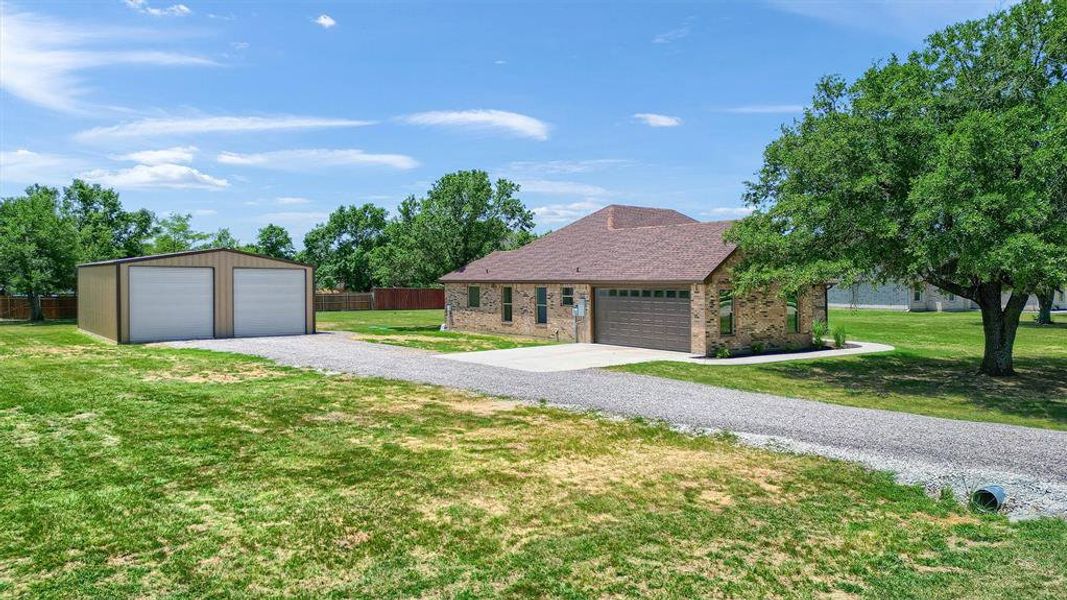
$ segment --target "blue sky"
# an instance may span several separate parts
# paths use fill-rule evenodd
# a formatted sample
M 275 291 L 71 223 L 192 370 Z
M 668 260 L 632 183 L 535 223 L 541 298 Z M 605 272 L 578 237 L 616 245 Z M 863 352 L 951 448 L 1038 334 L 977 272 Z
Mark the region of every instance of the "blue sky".
M 421 194 L 440 174 L 474 167 L 522 183 L 521 198 L 536 212 L 539 230 L 559 227 L 607 203 L 671 207 L 705 221 L 740 216 L 743 184 L 760 166 L 762 148 L 807 105 L 816 78 L 831 72 L 853 78 L 875 60 L 918 47 L 924 36 L 948 23 L 987 14 L 1006 4 L 999 0 L 864 2 L 831 1 L 705 2 L 218 2 L 151 0 L 2 2 L 0 62 L 0 195 L 11 196 L 33 181 L 61 186 L 77 175 L 118 189 L 127 207 L 194 214 L 194 226 L 207 231 L 227 226 L 244 241 L 268 221 L 287 226 L 297 239 L 339 205 L 372 202 L 390 209 L 409 194 Z

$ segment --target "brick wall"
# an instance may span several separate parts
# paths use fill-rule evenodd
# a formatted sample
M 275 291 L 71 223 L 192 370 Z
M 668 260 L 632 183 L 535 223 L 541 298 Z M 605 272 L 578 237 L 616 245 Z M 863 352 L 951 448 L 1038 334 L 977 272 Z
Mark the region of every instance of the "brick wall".
M 718 291 L 731 288 L 728 263 L 713 275 L 709 283 L 691 284 L 691 352 L 698 355 L 713 354 L 721 346 L 737 352 L 749 350 L 753 342 L 762 342 L 767 348 L 802 347 L 810 343 L 813 320 L 826 320 L 826 305 L 822 286 L 815 286 L 798 296 L 799 333 L 787 332 L 785 299 L 775 291 L 759 292 L 734 298 L 735 316 L 735 334 L 724 336 L 719 333 Z M 574 323 L 570 306 L 560 305 L 560 289 L 564 284 L 554 283 L 545 284 L 548 292 L 548 324 L 535 325 L 535 284 L 512 284 L 513 318 L 511 323 L 502 322 L 501 293 L 502 284 L 480 283 L 480 304 L 479 308 L 468 308 L 468 286 L 464 284 L 447 284 L 445 288 L 446 302 L 451 308 L 451 329 L 462 331 L 509 334 L 574 342 Z M 578 322 L 579 342 L 591 342 L 594 306 L 590 303 L 591 310 Z M 574 288 L 576 302 L 582 295 L 591 299 L 591 286 L 587 284 L 565 284 Z
M 705 315 L 705 352 L 710 355 L 723 346 L 735 352 L 749 350 L 754 342 L 762 343 L 768 348 L 803 347 L 810 343 L 812 322 L 817 319 L 826 320 L 826 305 L 822 286 L 814 286 L 798 295 L 799 334 L 787 331 L 786 300 L 775 290 L 755 292 L 742 296 L 734 296 L 734 334 L 721 335 L 719 325 L 719 290 L 732 289 L 730 268 L 740 259 L 736 256 L 731 258 L 716 270 L 700 294 L 706 304 L 703 310 L 694 310 L 694 319 L 700 311 Z M 694 352 L 697 352 L 698 336 L 694 335 Z
M 525 284 L 498 284 L 482 283 L 477 285 L 480 291 L 480 308 L 468 308 L 468 284 L 445 284 L 445 302 L 451 309 L 451 319 L 450 328 L 462 331 L 497 333 L 569 341 L 574 341 L 574 319 L 571 306 L 561 305 L 561 288 L 565 286 L 574 288 L 575 303 L 582 297 L 590 299 L 590 285 L 569 283 Z M 535 287 L 547 287 L 547 324 L 535 324 Z M 502 321 L 501 290 L 505 285 L 512 288 L 512 321 L 508 323 Z M 578 321 L 578 342 L 592 342 L 591 321 L 588 311 L 586 316 Z

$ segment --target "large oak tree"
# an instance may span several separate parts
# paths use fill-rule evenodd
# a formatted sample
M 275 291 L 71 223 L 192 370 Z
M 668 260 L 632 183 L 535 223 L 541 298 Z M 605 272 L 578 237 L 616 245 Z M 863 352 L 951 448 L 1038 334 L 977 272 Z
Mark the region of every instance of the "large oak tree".
M 41 296 L 73 289 L 76 283 L 75 268 L 79 255 L 79 233 L 74 220 L 61 210 L 59 195 L 57 189 L 35 185 L 28 188 L 23 196 L 0 200 L 0 287 L 26 295 L 30 306 L 30 321 L 40 321 L 44 319 L 41 303 Z
M 1022 310 L 1029 295 L 1067 280 L 1067 1 L 1029 0 L 982 20 L 964 22 L 930 36 L 922 50 L 875 65 L 850 85 L 835 76 L 819 82 L 812 107 L 765 150 L 765 161 L 757 180 L 748 184 L 747 201 L 755 210 L 729 233 L 747 254 L 736 274 L 741 287 L 779 283 L 790 287 L 835 280 L 848 284 L 865 277 L 877 281 L 928 282 L 945 291 L 973 300 L 981 308 L 986 342 L 980 372 L 997 376 L 1013 374 L 1013 346 Z M 1011 294 L 1002 306 L 1002 292 Z

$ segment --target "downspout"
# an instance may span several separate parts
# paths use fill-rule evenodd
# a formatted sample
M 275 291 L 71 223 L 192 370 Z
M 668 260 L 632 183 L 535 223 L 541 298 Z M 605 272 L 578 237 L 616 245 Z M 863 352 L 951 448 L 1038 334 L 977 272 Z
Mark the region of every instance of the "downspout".
M 831 283 L 828 285 L 824 285 L 824 308 L 825 322 L 828 328 L 829 326 L 829 311 L 828 294 L 828 290 L 835 284 Z

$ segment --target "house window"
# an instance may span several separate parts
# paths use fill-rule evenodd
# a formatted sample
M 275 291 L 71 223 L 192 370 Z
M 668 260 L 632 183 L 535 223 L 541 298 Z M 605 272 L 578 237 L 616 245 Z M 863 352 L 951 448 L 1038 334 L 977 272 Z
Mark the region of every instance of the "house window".
M 561 305 L 566 306 L 572 306 L 574 303 L 574 289 L 571 287 L 561 287 Z
M 666 290 L 666 297 L 669 298 L 675 298 L 677 294 L 677 290 Z
M 921 283 L 914 286 L 913 293 L 913 298 L 914 302 L 922 302 L 922 294 L 923 292 Z
M 800 327 L 797 297 L 795 293 L 787 294 L 786 301 L 786 319 L 787 331 L 793 333 L 800 333 Z
M 956 296 L 952 293 L 948 293 L 947 295 L 947 299 L 949 302 L 953 302 L 956 300 Z
M 480 286 L 468 286 L 468 308 L 480 308 Z
M 678 291 L 678 298 L 681 299 L 689 299 L 690 297 L 690 291 L 686 290 L 682 290 Z
M 512 291 L 512 287 L 503 287 L 501 291 L 502 321 L 505 322 L 512 322 L 513 316 Z
M 535 290 L 536 316 L 536 324 L 547 324 L 547 287 L 536 287 Z
M 719 310 L 720 332 L 723 335 L 730 335 L 734 333 L 735 324 L 733 299 L 731 290 L 719 290 Z

